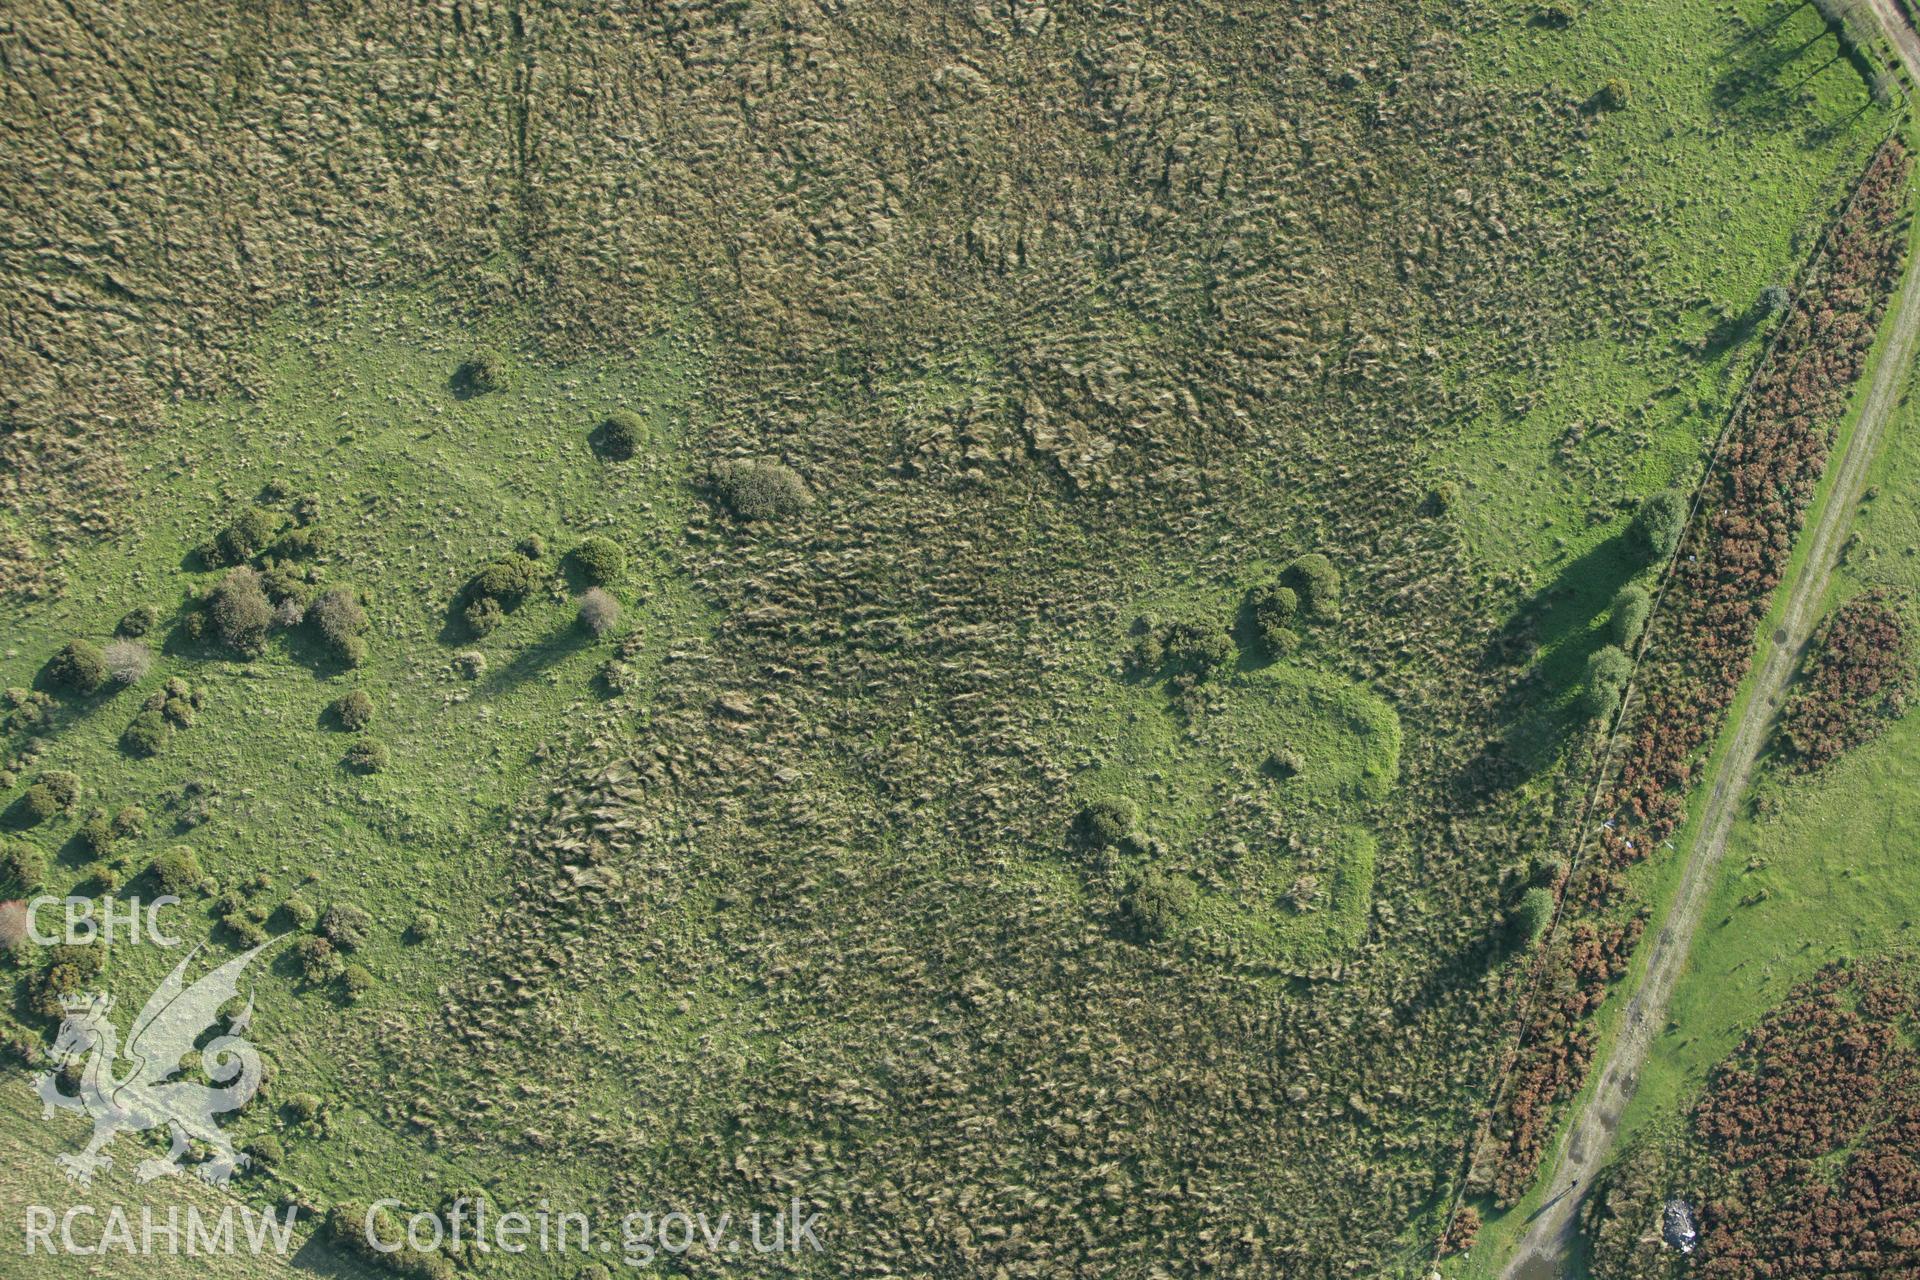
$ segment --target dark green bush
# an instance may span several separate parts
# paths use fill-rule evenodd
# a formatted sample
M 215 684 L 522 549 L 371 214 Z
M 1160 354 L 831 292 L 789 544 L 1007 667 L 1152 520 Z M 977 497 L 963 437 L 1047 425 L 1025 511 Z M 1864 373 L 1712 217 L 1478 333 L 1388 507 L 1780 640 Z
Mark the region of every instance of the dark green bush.
M 376 740 L 363 738 L 353 744 L 348 750 L 344 758 L 345 765 L 356 773 L 371 774 L 383 771 L 389 764 L 389 751 L 385 745 Z
M 1310 617 L 1328 617 L 1337 612 L 1342 589 L 1342 577 L 1329 558 L 1321 553 L 1309 553 L 1293 560 L 1282 573 L 1282 584 L 1296 591 L 1300 611 Z
M 1598 650 L 1589 658 L 1583 701 L 1584 710 L 1589 717 L 1604 721 L 1610 718 L 1618 706 L 1625 686 L 1632 673 L 1632 662 L 1620 648 L 1609 645 Z
M 279 1138 L 271 1134 L 264 1134 L 250 1140 L 242 1148 L 253 1163 L 263 1170 L 272 1170 L 285 1163 L 285 1148 Z
M 1131 834 L 1137 822 L 1137 813 L 1132 802 L 1124 797 L 1110 797 L 1093 800 L 1085 805 L 1075 819 L 1076 835 L 1088 847 L 1105 848 L 1117 845 Z
M 156 857 L 150 867 L 155 880 L 165 892 L 181 897 L 199 887 L 206 878 L 193 849 L 185 845 L 175 845 Z
M 371 935 L 372 919 L 364 910 L 350 904 L 338 903 L 329 907 L 320 922 L 321 935 L 335 946 L 348 950 L 354 950 L 364 945 Z
M 120 746 L 127 754 L 139 758 L 150 758 L 159 754 L 165 748 L 173 730 L 159 711 L 142 709 L 133 719 L 120 736 Z
M 109 855 L 117 843 L 118 838 L 110 818 L 104 811 L 95 811 L 84 820 L 76 834 L 76 838 L 89 855 L 97 858 Z
M 599 536 L 593 536 L 584 540 L 572 550 L 569 556 L 570 561 L 582 578 L 591 585 L 604 585 L 615 580 L 624 570 L 626 559 L 624 549 L 609 539 Z
M 116 634 L 125 638 L 136 639 L 147 635 L 159 621 L 158 609 L 150 605 L 142 604 L 134 608 L 122 617 L 116 627 Z
M 469 601 L 484 598 L 494 599 L 504 608 L 510 608 L 522 601 L 540 582 L 540 571 L 534 562 L 518 554 L 510 554 L 486 566 L 471 579 L 464 590 L 464 598 Z
M 354 593 L 343 588 L 335 588 L 323 593 L 306 608 L 305 620 L 337 655 L 356 666 L 354 641 L 362 639 L 370 624 L 367 614 Z M 364 643 L 359 652 L 364 655 Z
M 299 1124 L 309 1124 L 321 1118 L 324 1111 L 323 1100 L 315 1093 L 303 1091 L 291 1094 L 286 1100 L 285 1110 L 290 1119 Z
M 489 348 L 475 350 L 456 370 L 453 379 L 456 390 L 465 394 L 482 394 L 505 389 L 507 384 L 504 364 L 497 353 Z
M 295 927 L 303 929 L 313 927 L 318 917 L 318 912 L 304 896 L 296 892 L 288 896 L 281 904 L 280 909 Z
M 1663 563 L 1673 552 L 1682 533 L 1687 515 L 1687 502 L 1684 495 L 1674 490 L 1665 490 L 1651 495 L 1642 505 L 1628 529 L 1627 540 L 1629 549 L 1640 564 L 1649 565 Z
M 784 464 L 768 460 L 725 461 L 713 467 L 712 480 L 715 491 L 734 516 L 744 521 L 766 520 L 797 514 L 811 504 L 813 497 L 798 474 Z
M 50 770 L 41 775 L 40 782 L 50 790 L 63 810 L 72 808 L 79 800 L 82 789 L 78 776 L 66 770 Z
M 1638 643 L 1650 614 L 1651 600 L 1647 590 L 1638 584 L 1629 584 L 1616 596 L 1611 608 L 1610 631 L 1615 645 L 1628 652 Z
M 1184 621 L 1168 624 L 1159 635 L 1165 662 L 1184 669 L 1202 679 L 1231 664 L 1236 652 L 1231 636 L 1220 627 Z
M 1289 656 L 1298 646 L 1299 636 L 1292 628 L 1301 604 L 1296 588 L 1282 585 L 1272 585 L 1255 590 L 1250 601 L 1253 622 L 1263 647 L 1271 659 L 1278 660 Z
M 230 570 L 215 589 L 209 602 L 208 611 L 214 627 L 223 644 L 243 658 L 253 658 L 264 652 L 268 630 L 273 620 L 273 608 L 264 591 L 259 574 L 251 568 L 241 567 Z
M 22 896 L 43 885 L 48 865 L 45 853 L 37 846 L 24 840 L 9 840 L 0 845 L 0 897 Z
M 100 649 L 86 639 L 74 639 L 69 642 L 50 659 L 43 671 L 49 681 L 80 694 L 90 694 L 101 688 L 110 677 L 110 670 Z
M 311 559 L 325 553 L 331 541 L 325 529 L 312 526 L 301 526 L 287 531 L 269 548 L 267 554 L 278 561 L 302 560 Z
M 199 548 L 200 559 L 210 568 L 235 566 L 243 564 L 262 551 L 273 539 L 283 523 L 282 518 L 275 513 L 256 506 L 247 508 L 226 527 Z
M 1193 885 L 1183 877 L 1169 876 L 1151 869 L 1134 878 L 1123 896 L 1122 907 L 1135 933 L 1143 939 L 1157 941 L 1170 936 L 1186 919 L 1195 905 L 1196 895 Z
M 63 807 L 52 791 L 43 783 L 36 783 L 28 788 L 15 803 L 12 812 L 22 824 L 31 826 L 50 820 L 61 812 Z
M 349 962 L 342 968 L 340 976 L 343 992 L 348 1000 L 357 1001 L 371 991 L 374 985 L 373 975 L 365 966 L 356 962 Z
M 505 615 L 500 602 L 491 596 L 481 596 L 472 600 L 462 612 L 462 619 L 469 632 L 476 637 L 483 637 L 492 633 L 503 623 Z
M 1526 890 L 1512 913 L 1511 924 L 1513 937 L 1516 943 L 1524 945 L 1537 941 L 1551 922 L 1555 905 L 1554 896 L 1550 889 L 1537 885 Z
M 592 442 L 597 453 L 604 458 L 617 461 L 631 459 L 638 450 L 646 435 L 646 426 L 639 416 L 626 409 L 611 411 L 593 435 Z
M 334 946 L 325 936 L 308 936 L 295 945 L 293 954 L 304 981 L 315 986 L 328 981 L 338 973 L 341 962 Z
M 335 700 L 330 707 L 332 718 L 342 729 L 357 732 L 365 728 L 372 720 L 374 709 L 371 699 L 363 690 L 355 689 Z

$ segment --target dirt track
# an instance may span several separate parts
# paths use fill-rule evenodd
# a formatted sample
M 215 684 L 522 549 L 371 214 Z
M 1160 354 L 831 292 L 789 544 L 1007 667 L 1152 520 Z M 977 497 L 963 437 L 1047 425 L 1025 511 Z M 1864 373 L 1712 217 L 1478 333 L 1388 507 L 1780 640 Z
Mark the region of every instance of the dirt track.
M 1808 537 L 1806 559 L 1786 584 L 1789 601 L 1769 652 L 1750 680 L 1750 694 L 1715 775 L 1681 882 L 1588 1102 L 1578 1116 L 1547 1184 L 1553 1195 L 1521 1241 L 1503 1275 L 1506 1280 L 1552 1280 L 1560 1274 L 1581 1205 L 1610 1151 L 1615 1130 L 1633 1096 L 1640 1069 L 1660 1027 L 1711 892 L 1732 825 L 1785 688 L 1812 629 L 1857 508 L 1869 468 L 1906 383 L 1920 329 L 1920 274 L 1910 263 L 1892 307 L 1892 326 L 1873 372 L 1856 428 L 1837 464 L 1835 484 Z M 1920 69 L 1920 39 L 1903 22 L 1889 32 L 1910 64 Z M 1875 0 L 1876 10 L 1891 10 L 1893 0 Z

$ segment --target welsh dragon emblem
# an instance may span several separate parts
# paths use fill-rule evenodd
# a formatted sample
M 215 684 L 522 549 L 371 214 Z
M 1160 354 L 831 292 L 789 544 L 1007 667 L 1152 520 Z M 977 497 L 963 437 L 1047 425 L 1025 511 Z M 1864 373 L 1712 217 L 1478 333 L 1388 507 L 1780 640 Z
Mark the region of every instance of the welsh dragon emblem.
M 252 995 L 226 1031 L 200 1049 L 201 1070 L 221 1088 L 175 1077 L 198 1038 L 217 1022 L 220 1008 L 238 995 L 240 973 L 271 941 L 253 948 L 188 985 L 184 974 L 201 948 L 196 946 L 149 997 L 133 1024 L 123 1050 L 110 1015 L 113 1001 L 110 996 L 62 996 L 63 1022 L 49 1055 L 57 1068 L 33 1080 L 47 1117 L 59 1110 L 83 1110 L 93 1119 L 92 1137 L 82 1152 L 55 1156 L 71 1181 L 87 1187 L 95 1174 L 111 1168 L 113 1159 L 102 1152 L 118 1133 L 169 1126 L 173 1143 L 165 1157 L 142 1160 L 136 1174 L 142 1183 L 181 1172 L 190 1141 L 202 1143 L 214 1153 L 194 1170 L 206 1182 L 220 1186 L 249 1161 L 214 1123 L 214 1116 L 240 1108 L 258 1091 L 263 1067 L 257 1048 L 240 1036 L 252 1021 Z M 77 1096 L 60 1092 L 58 1070 L 84 1058 Z M 121 1075 L 116 1068 L 122 1059 L 130 1064 Z

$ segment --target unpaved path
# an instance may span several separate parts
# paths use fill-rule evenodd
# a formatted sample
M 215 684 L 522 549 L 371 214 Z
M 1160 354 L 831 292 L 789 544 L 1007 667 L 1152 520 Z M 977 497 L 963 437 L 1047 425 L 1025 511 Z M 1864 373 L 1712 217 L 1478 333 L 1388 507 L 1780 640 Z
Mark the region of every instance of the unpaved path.
M 1640 1069 L 1661 1026 L 1711 892 L 1733 822 L 1789 679 L 1812 630 L 1864 488 L 1867 472 L 1904 388 L 1920 330 L 1920 272 L 1910 264 L 1892 306 L 1892 327 L 1873 371 L 1858 422 L 1838 462 L 1835 483 L 1810 534 L 1807 557 L 1786 584 L 1789 601 L 1765 659 L 1750 679 L 1750 694 L 1713 780 L 1679 887 L 1599 1075 L 1597 1087 L 1577 1117 L 1549 1181 L 1550 1199 L 1520 1242 L 1502 1276 L 1507 1280 L 1553 1280 L 1561 1275 L 1579 1210 L 1610 1150 L 1615 1130 L 1633 1095 Z M 1900 22 L 1901 52 L 1920 69 L 1920 39 Z M 1894 0 L 1874 0 L 1890 9 Z

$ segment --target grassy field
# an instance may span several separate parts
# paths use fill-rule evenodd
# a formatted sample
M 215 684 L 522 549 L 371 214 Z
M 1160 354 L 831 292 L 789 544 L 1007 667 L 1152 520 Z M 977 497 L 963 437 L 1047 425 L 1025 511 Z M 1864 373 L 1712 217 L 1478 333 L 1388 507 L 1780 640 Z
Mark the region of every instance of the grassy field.
M 241 947 L 241 937 L 219 923 L 215 894 L 232 895 L 272 932 L 297 926 L 287 900 L 364 908 L 375 927 L 353 956 L 373 973 L 377 990 L 361 1003 L 387 1011 L 429 1006 L 452 961 L 448 948 L 488 916 L 506 853 L 500 830 L 569 739 L 597 733 L 609 695 L 600 671 L 622 641 L 634 690 L 645 692 L 662 652 L 705 626 L 703 608 L 666 569 L 666 555 L 693 498 L 677 445 L 698 365 L 685 346 L 663 337 L 644 358 L 555 367 L 515 355 L 508 329 L 477 336 L 411 292 L 365 297 L 323 315 L 287 314 L 261 339 L 258 398 L 179 406 L 170 427 L 131 460 L 142 478 L 126 536 L 93 547 L 72 572 L 78 589 L 24 611 L 9 624 L 0 684 L 29 687 L 49 654 L 73 636 L 105 642 L 130 608 L 156 607 L 152 669 L 132 688 L 58 701 L 43 753 L 17 772 L 8 797 L 49 769 L 76 773 L 84 789 L 73 813 L 9 835 L 53 855 L 50 891 L 94 893 L 102 867 L 118 868 L 122 898 L 159 892 L 144 869 L 160 850 L 187 844 L 213 882 L 168 920 L 187 941 Z M 328 549 L 312 562 L 321 586 L 361 588 L 372 620 L 367 661 L 349 669 L 304 627 L 276 633 L 263 657 L 243 662 L 212 639 L 182 640 L 175 629 L 186 592 L 218 580 L 192 552 L 271 484 L 290 497 L 264 500 L 277 515 L 302 495 L 315 494 Z M 331 1038 L 364 1033 L 363 1015 L 334 984 L 305 984 L 283 944 L 258 988 L 261 1046 L 276 1063 L 275 1097 L 303 1090 L 351 1099 L 354 1083 L 338 1078 Z M 546 541 L 541 586 L 490 635 L 474 639 L 450 610 L 464 580 L 532 535 Z M 626 611 L 612 635 L 596 640 L 577 627 L 569 549 L 588 534 L 609 535 L 629 550 L 629 565 L 612 587 Z M 394 1157 L 343 1109 L 341 1125 L 291 1143 L 293 1172 L 326 1181 Z M 175 729 L 153 758 L 131 756 L 119 741 L 143 699 L 174 677 L 205 695 L 191 726 Z M 356 688 L 373 703 L 365 735 L 388 748 L 388 766 L 368 775 L 342 764 L 351 742 L 327 708 Z M 72 838 L 83 814 L 132 805 L 148 811 L 146 830 L 98 859 Z M 161 948 L 118 946 L 111 957 L 110 987 L 130 1001 L 149 989 L 178 956 Z M 598 459 L 588 438 L 610 409 L 625 407 L 643 416 L 651 436 L 632 461 Z M 505 387 L 482 395 L 459 395 L 452 374 L 484 338 L 501 338 Z M 283 1126 L 271 1108 L 255 1107 L 240 1128 Z M 484 669 L 458 668 L 461 653 L 482 655 Z M 415 927 L 424 913 L 440 925 L 431 939 Z
M 1571 699 L 1587 655 L 1600 644 L 1606 606 L 1632 570 L 1615 541 L 1640 498 L 1667 485 L 1689 486 L 1765 341 L 1760 295 L 1771 285 L 1791 285 L 1829 211 L 1856 177 L 1891 120 L 1811 6 L 1775 0 L 1742 0 L 1718 6 L 1629 3 L 1585 5 L 1563 30 L 1537 21 L 1502 28 L 1475 46 L 1476 65 L 1485 81 L 1584 98 L 1615 79 L 1630 87 L 1631 107 L 1592 115 L 1596 151 L 1585 171 L 1555 175 L 1566 182 L 1630 191 L 1653 232 L 1635 269 L 1636 286 L 1667 302 L 1671 328 L 1626 327 L 1595 316 L 1601 334 L 1551 349 L 1537 379 L 1488 390 L 1486 410 L 1441 455 L 1440 465 L 1461 478 L 1463 531 L 1478 557 L 1532 585 L 1543 699 L 1514 743 L 1538 760 L 1563 738 Z
M 1823 214 L 1888 121 L 1804 5 L 1591 4 L 1555 30 L 1519 2 L 1469 10 L 1346 1 L 1318 17 L 1196 4 L 1150 18 L 1046 6 L 409 10 L 389 28 L 320 11 L 190 23 L 138 4 L 122 31 L 49 16 L 7 47 L 22 102 L 60 122 L 1 145 L 23 174 L 99 114 L 126 129 L 61 172 L 113 188 L 111 223 L 90 222 L 86 180 L 33 188 L 71 254 L 0 254 L 31 314 L 34 479 L 0 517 L 0 572 L 64 589 L 8 613 L 0 685 L 28 688 L 69 638 L 106 642 L 130 608 L 156 609 L 152 668 L 127 691 L 57 699 L 50 732 L 8 737 L 0 809 L 50 769 L 80 777 L 74 812 L 16 832 L 57 859 L 50 889 L 150 894 L 152 858 L 187 843 L 212 880 L 175 918 L 218 956 L 336 905 L 366 910 L 368 993 L 301 977 L 285 943 L 258 984 L 257 1037 L 274 1074 L 233 1131 L 286 1142 L 285 1174 L 317 1200 L 391 1193 L 420 1206 L 472 1183 L 509 1202 L 747 1204 L 797 1188 L 835 1206 L 849 1246 L 822 1274 L 1380 1273 L 1418 1265 L 1499 1025 L 1509 868 L 1550 823 L 1580 670 L 1628 565 L 1614 536 L 1639 497 L 1690 474 L 1764 336 L 1753 303 L 1803 263 Z M 279 629 L 252 661 L 176 631 L 215 573 L 192 552 L 256 502 L 283 525 L 307 499 L 327 545 L 307 586 L 364 593 L 367 659 L 346 667 L 304 626 Z M 1309 549 L 1339 565 L 1346 607 L 1279 663 L 1249 647 L 1191 692 L 1124 668 L 1140 612 L 1233 628 L 1245 592 Z M 752 456 L 790 465 L 812 502 L 754 521 L 700 489 L 713 462 Z M 472 573 L 534 538 L 538 585 L 493 633 L 471 636 L 453 605 Z M 626 548 L 621 625 L 599 640 L 577 627 L 576 543 L 597 533 Z M 179 678 L 203 703 L 148 759 L 120 745 L 143 700 Z M 1082 805 L 1128 798 L 1139 827 L 1098 857 L 1072 836 Z M 1192 895 L 1165 933 L 1125 927 L 1148 872 Z M 134 805 L 150 820 L 102 857 L 75 840 L 86 814 Z M 118 946 L 104 984 L 131 1001 L 177 956 Z M 636 458 L 603 460 L 591 433 L 617 407 L 643 420 Z M 60 510 L 62 494 L 115 495 L 117 524 Z M 487 346 L 502 385 L 479 394 L 458 369 Z M 372 722 L 346 733 L 328 708 L 358 690 Z M 377 771 L 346 765 L 362 737 L 389 753 Z M 1612 78 L 1631 101 L 1580 109 Z M 283 1104 L 308 1090 L 324 1103 L 309 1122 Z M 91 449 L 104 477 L 60 478 Z

